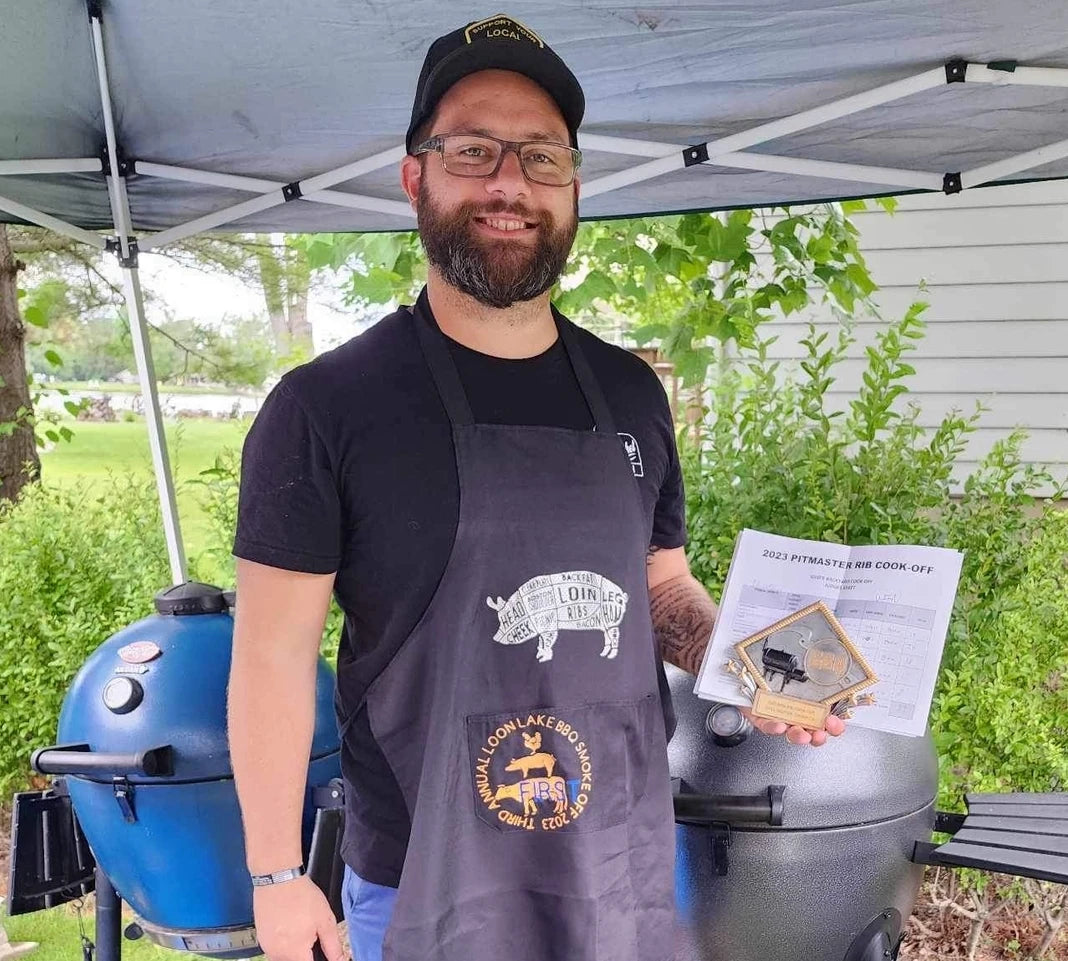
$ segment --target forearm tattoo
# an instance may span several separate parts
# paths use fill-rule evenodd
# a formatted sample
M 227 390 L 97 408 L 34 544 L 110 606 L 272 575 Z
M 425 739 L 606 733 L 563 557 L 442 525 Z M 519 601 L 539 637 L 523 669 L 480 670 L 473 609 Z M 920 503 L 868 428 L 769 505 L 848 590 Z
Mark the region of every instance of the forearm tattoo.
M 697 674 L 716 616 L 716 606 L 702 585 L 689 574 L 667 580 L 651 590 L 650 596 L 653 631 L 662 659 L 692 674 Z

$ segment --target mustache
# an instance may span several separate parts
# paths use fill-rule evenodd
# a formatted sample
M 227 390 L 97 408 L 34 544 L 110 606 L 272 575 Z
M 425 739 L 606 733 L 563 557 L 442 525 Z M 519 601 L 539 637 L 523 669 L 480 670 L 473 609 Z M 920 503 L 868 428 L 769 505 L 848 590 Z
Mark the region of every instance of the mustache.
M 541 226 L 545 221 L 545 216 L 520 205 L 510 205 L 502 201 L 487 206 L 482 206 L 472 203 L 464 204 L 461 210 L 462 215 L 469 220 L 480 218 L 507 216 Z

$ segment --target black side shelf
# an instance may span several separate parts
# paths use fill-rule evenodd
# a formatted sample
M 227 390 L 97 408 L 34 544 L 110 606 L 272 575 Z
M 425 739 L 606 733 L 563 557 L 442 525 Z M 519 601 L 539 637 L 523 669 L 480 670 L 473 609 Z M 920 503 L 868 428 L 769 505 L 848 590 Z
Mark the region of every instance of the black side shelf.
M 975 794 L 966 796 L 967 816 L 938 813 L 936 829 L 954 834 L 949 841 L 940 845 L 922 841 L 916 842 L 912 858 L 915 863 L 959 867 L 967 867 L 1054 882 L 1068 884 L 1068 792 L 1042 794 L 1017 793 L 1009 794 Z

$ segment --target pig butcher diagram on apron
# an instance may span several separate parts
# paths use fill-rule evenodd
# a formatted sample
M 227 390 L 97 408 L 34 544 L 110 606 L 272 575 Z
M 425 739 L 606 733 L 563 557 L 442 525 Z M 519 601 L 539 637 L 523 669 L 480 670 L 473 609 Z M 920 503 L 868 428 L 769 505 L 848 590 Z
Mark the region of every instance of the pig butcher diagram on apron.
M 619 625 L 626 611 L 628 596 L 622 589 L 602 575 L 587 571 L 570 571 L 533 577 L 520 586 L 507 600 L 487 598 L 487 605 L 498 613 L 500 628 L 492 638 L 499 643 L 509 645 L 520 644 L 536 636 L 539 640 L 536 657 L 539 662 L 552 660 L 554 644 L 560 630 L 602 631 L 605 639 L 601 657 L 615 658 L 618 652 L 620 633 Z

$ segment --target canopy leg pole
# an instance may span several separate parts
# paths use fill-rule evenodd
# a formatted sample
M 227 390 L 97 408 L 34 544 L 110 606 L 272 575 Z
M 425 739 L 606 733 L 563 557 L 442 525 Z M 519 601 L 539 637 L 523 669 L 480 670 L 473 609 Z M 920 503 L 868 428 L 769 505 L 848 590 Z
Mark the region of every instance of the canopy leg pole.
M 128 312 L 129 324 L 144 403 L 154 469 L 173 583 L 184 583 L 187 579 L 187 566 L 177 509 L 175 492 L 166 442 L 153 362 L 149 346 L 147 326 L 145 322 L 142 291 L 137 267 L 124 267 L 122 269 L 124 293 Z
M 123 276 L 123 284 L 132 341 L 144 402 L 153 463 L 173 583 L 178 584 L 187 581 L 187 566 L 180 528 L 174 487 L 144 313 L 144 303 L 137 265 L 137 245 L 131 229 L 132 218 L 125 183 L 126 174 L 118 144 L 113 107 L 110 95 L 107 66 L 102 35 L 102 0 L 87 0 L 96 63 L 110 169 L 107 174 L 108 194 L 117 235 L 117 253 Z

